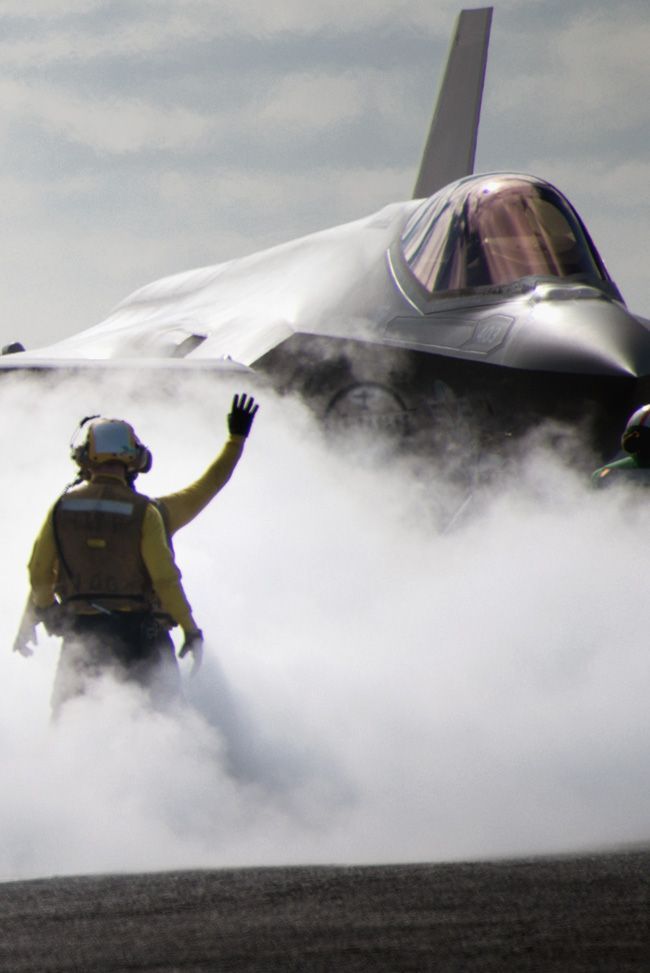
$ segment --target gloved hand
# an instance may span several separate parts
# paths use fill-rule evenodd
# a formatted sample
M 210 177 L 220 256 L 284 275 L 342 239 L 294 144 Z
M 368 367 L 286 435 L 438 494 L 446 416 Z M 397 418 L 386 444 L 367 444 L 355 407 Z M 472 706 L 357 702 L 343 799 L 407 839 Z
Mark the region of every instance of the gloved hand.
M 62 606 L 57 602 L 54 603 L 44 608 L 35 609 L 35 616 L 38 622 L 42 623 L 48 635 L 53 636 L 61 636 L 64 632 L 64 619 Z
M 42 623 L 48 635 L 53 636 L 63 635 L 64 630 L 62 608 L 57 601 L 45 607 L 37 608 L 28 600 L 13 646 L 13 650 L 20 653 L 23 657 L 28 658 L 34 654 L 33 646 L 37 644 L 36 624 Z
M 228 427 L 231 435 L 236 435 L 247 437 L 249 433 L 256 413 L 259 407 L 255 402 L 253 396 L 240 395 L 235 395 L 232 402 L 231 411 L 228 416 Z
M 13 651 L 17 652 L 25 658 L 31 657 L 35 652 L 30 646 L 36 644 L 36 638 L 35 627 L 32 626 L 31 632 L 28 632 L 21 627 L 15 638 L 13 645 Z
M 26 658 L 31 657 L 34 653 L 32 646 L 35 646 L 37 641 L 36 634 L 36 625 L 39 620 L 37 616 L 37 610 L 33 604 L 30 597 L 28 597 L 26 603 L 16 636 L 13 643 L 13 651 L 17 652 Z
M 179 658 L 184 658 L 187 653 L 191 651 L 193 658 L 193 665 L 191 673 L 192 676 L 197 673 L 201 665 L 203 657 L 203 633 L 198 628 L 197 630 L 184 632 L 184 641 L 179 651 Z

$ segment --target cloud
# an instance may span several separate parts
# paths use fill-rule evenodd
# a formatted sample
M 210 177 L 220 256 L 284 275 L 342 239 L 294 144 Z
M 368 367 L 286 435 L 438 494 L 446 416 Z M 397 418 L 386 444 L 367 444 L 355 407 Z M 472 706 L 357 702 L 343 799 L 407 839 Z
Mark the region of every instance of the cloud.
M 645 16 L 639 15 L 634 22 L 629 19 L 609 18 L 598 12 L 585 18 L 578 20 L 560 36 L 557 53 L 560 70 L 564 79 L 563 90 L 570 93 L 576 116 L 585 113 L 592 122 L 608 126 L 615 131 L 648 121 L 649 111 L 646 99 L 638 96 L 649 88 L 650 68 L 646 54 L 650 36 L 650 24 Z M 583 56 L 576 57 L 576 51 Z
M 448 0 L 433 11 L 423 0 L 404 0 L 397 4 L 381 0 L 353 6 L 341 0 L 317 0 L 307 5 L 294 0 L 279 0 L 272 5 L 228 0 L 217 7 L 202 0 L 147 0 L 136 5 L 99 3 L 95 0 L 77 0 L 58 7 L 47 0 L 31 0 L 13 7 L 10 0 L 4 12 L 6 26 L 5 37 L 11 40 L 5 67 L 34 66 L 36 56 L 39 64 L 53 64 L 71 56 L 87 63 L 104 56 L 172 54 L 190 44 L 202 47 L 208 42 L 223 39 L 235 44 L 245 37 L 260 38 L 267 42 L 287 34 L 298 40 L 325 31 L 343 35 L 350 32 L 394 30 L 397 22 L 404 29 L 446 34 L 458 8 Z
M 71 17 L 86 14 L 99 9 L 102 5 L 102 0 L 67 0 L 63 6 L 50 0 L 29 0 L 25 3 L 20 0 L 7 0 L 3 5 L 3 15 L 8 18 L 15 18 L 18 26 L 30 24 L 34 20 L 50 23 L 56 23 L 56 21 L 67 20 Z
M 312 129 L 326 129 L 352 120 L 359 115 L 363 101 L 363 96 L 359 82 L 347 77 L 316 77 L 312 75 L 300 76 L 293 75 L 291 78 L 282 80 L 267 97 L 260 113 L 260 120 L 263 124 L 278 125 L 285 129 L 293 130 L 298 129 L 308 123 Z
M 186 151 L 195 146 L 209 128 L 210 122 L 198 113 L 182 109 L 156 109 L 135 99 L 122 100 L 118 103 L 73 97 L 44 83 L 40 85 L 4 81 L 0 83 L 0 94 L 12 107 L 13 117 L 40 127 L 47 135 L 81 143 L 98 153 L 136 153 L 145 148 L 149 151 L 181 149 Z
M 568 23 L 546 24 L 542 35 L 530 33 L 527 24 L 520 20 L 517 27 L 505 24 L 503 35 L 499 35 L 497 23 L 488 77 L 491 110 L 517 117 L 524 105 L 527 109 L 526 128 L 530 127 L 536 145 L 540 135 L 554 144 L 562 137 L 564 152 L 575 155 L 579 147 L 608 144 L 613 153 L 618 147 L 616 139 L 623 133 L 647 128 L 649 113 L 647 101 L 641 94 L 650 87 L 650 70 L 645 53 L 650 36 L 646 9 L 628 10 L 625 16 L 611 16 L 602 9 L 592 7 L 583 10 L 567 8 Z M 512 52 L 507 64 L 499 54 L 506 48 Z

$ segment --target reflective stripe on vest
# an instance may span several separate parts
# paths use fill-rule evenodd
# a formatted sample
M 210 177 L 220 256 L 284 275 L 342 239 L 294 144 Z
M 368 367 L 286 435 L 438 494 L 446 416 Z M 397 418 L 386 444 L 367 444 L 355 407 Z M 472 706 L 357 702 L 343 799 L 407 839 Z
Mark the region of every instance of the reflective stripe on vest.
M 84 512 L 95 511 L 120 515 L 125 516 L 130 516 L 134 510 L 134 504 L 126 502 L 102 499 L 79 499 L 63 498 L 60 503 L 60 509 L 70 511 Z

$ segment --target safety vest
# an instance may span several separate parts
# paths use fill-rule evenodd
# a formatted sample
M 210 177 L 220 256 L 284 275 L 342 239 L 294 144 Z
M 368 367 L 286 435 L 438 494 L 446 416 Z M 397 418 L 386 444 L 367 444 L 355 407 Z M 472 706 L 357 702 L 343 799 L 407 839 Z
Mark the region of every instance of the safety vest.
M 107 480 L 87 483 L 63 494 L 54 506 L 53 525 L 59 561 L 56 595 L 69 610 L 78 613 L 109 611 L 152 611 L 156 606 L 156 599 L 141 553 L 142 525 L 149 499 L 117 481 Z

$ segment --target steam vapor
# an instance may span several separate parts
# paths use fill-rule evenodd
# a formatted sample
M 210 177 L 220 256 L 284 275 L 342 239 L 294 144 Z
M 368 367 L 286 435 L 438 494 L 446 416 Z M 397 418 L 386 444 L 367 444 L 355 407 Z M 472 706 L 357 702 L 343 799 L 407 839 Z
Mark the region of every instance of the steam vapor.
M 537 440 L 476 497 L 448 482 L 443 456 L 425 468 L 361 442 L 350 445 L 324 436 L 298 403 L 210 376 L 144 390 L 125 379 L 79 378 L 62 382 L 12 375 L 2 380 L 5 532 L 0 707 L 0 875 L 3 879 L 79 873 L 266 864 L 429 861 L 575 850 L 647 840 L 650 805 L 646 557 L 650 518 L 643 495 L 592 491 L 587 474 Z M 225 418 L 233 391 L 254 391 L 262 405 L 241 465 L 216 501 L 176 538 L 176 551 L 188 594 L 206 637 L 206 665 L 194 681 L 185 676 L 187 704 L 170 713 L 154 712 L 135 689 L 102 682 L 50 724 L 49 697 L 59 644 L 41 634 L 36 654 L 27 661 L 10 650 L 27 592 L 26 561 L 47 509 L 73 475 L 66 443 L 80 417 L 96 412 L 128 418 L 154 454 L 154 468 L 137 486 L 154 497 L 194 480 L 220 448 L 226 434 Z

